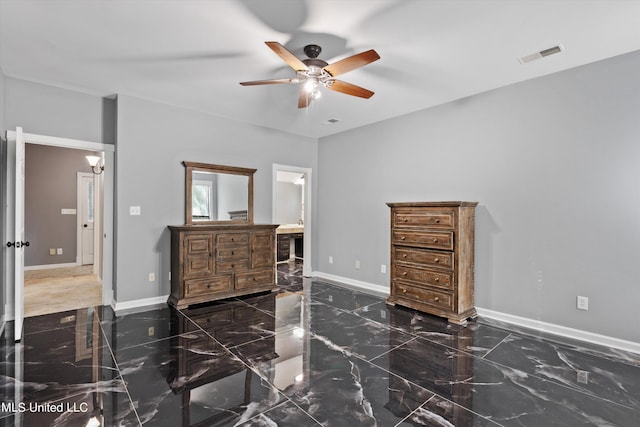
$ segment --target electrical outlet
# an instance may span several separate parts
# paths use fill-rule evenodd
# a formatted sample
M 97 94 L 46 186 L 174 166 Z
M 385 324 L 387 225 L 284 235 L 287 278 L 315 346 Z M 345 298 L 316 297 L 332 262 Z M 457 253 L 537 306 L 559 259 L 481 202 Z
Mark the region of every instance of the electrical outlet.
M 149 273 L 148 277 L 148 281 L 151 282 L 155 282 L 156 278 L 155 273 L 151 272 L 152 273 Z
M 589 372 L 587 371 L 578 370 L 577 373 L 577 382 L 583 384 L 588 384 L 589 380 Z
M 148 336 L 151 337 L 155 335 L 155 328 L 153 326 L 148 328 Z
M 50 248 L 49 251 L 49 255 L 56 255 L 56 249 L 54 248 Z
M 356 260 L 355 263 L 355 269 L 360 269 L 361 267 L 361 265 L 360 260 Z
M 386 273 L 386 266 L 387 265 L 383 264 L 381 266 L 381 273 Z
M 56 252 L 58 256 L 59 255 L 62 255 L 63 253 L 63 248 L 57 248 Z
M 582 296 L 578 296 L 577 299 L 577 309 L 582 310 L 588 310 L 588 297 Z
M 139 206 L 130 206 L 130 215 L 141 215 L 141 207 Z
M 331 256 L 329 256 L 328 260 L 329 264 L 333 264 L 333 257 Z

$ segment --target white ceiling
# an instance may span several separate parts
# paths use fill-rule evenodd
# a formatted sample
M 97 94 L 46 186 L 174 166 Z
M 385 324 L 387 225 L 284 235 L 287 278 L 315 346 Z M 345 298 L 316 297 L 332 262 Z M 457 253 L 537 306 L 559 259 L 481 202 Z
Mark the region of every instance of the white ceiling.
M 102 96 L 125 94 L 187 108 L 292 133 L 317 138 L 416 111 L 492 89 L 640 49 L 640 1 L 630 0 L 494 0 L 196 0 L 104 0 L 0 0 L 0 65 L 7 76 L 73 89 Z M 302 47 L 313 42 L 322 46 L 321 58 L 330 62 L 373 48 L 382 59 L 339 78 L 374 91 L 375 95 L 367 100 L 325 90 L 322 97 L 307 109 L 297 109 L 297 85 L 239 86 L 240 81 L 294 77 L 293 70 L 262 42 L 276 40 L 304 59 Z M 523 65 L 516 61 L 518 57 L 561 44 L 565 52 Z M 328 119 L 339 119 L 337 124 L 327 124 Z

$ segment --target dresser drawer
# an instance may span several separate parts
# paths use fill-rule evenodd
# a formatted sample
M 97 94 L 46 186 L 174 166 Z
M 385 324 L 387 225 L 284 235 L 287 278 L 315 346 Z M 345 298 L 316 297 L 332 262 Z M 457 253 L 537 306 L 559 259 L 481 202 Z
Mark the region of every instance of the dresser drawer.
M 453 309 L 453 300 L 451 294 L 444 292 L 439 292 L 435 290 L 411 285 L 410 284 L 398 281 L 393 281 L 393 287 L 392 294 L 396 297 L 434 306 L 442 309 L 451 310 Z
M 424 209 L 398 209 L 394 211 L 393 218 L 393 225 L 396 227 L 422 227 L 446 229 L 453 229 L 455 225 L 455 213 L 453 210 L 439 209 L 428 210 Z
M 249 265 L 249 261 L 248 258 L 238 259 L 216 261 L 216 274 L 222 273 L 226 273 L 239 271 L 248 269 Z
M 454 240 L 453 236 L 453 232 L 420 232 L 414 231 L 394 230 L 392 237 L 392 244 L 414 246 L 438 249 L 453 250 L 453 244 Z
M 273 270 L 269 269 L 270 270 L 266 270 L 253 271 L 244 273 L 240 273 L 236 275 L 236 289 L 245 289 L 255 287 L 261 287 L 271 285 L 273 285 L 274 281 L 274 275 Z
M 394 271 L 394 278 L 412 282 L 422 285 L 426 285 L 446 289 L 453 289 L 453 272 L 439 272 L 439 271 L 416 268 L 404 265 L 397 265 Z
M 231 276 L 217 276 L 204 279 L 192 280 L 185 280 L 185 297 L 190 297 L 218 292 L 231 291 Z
M 246 246 L 240 246 L 236 247 L 232 246 L 233 247 L 228 247 L 218 248 L 217 253 L 217 259 L 223 260 L 230 259 L 237 259 L 248 258 L 249 254 L 249 248 Z
M 395 246 L 391 248 L 393 252 L 392 256 L 395 261 L 399 263 L 406 263 L 423 264 L 426 266 L 438 267 L 448 269 L 453 269 L 454 263 L 454 252 L 441 252 L 423 249 L 413 248 L 407 247 Z
M 216 246 L 233 245 L 240 245 L 244 244 L 248 245 L 249 241 L 249 233 L 221 233 L 216 235 Z

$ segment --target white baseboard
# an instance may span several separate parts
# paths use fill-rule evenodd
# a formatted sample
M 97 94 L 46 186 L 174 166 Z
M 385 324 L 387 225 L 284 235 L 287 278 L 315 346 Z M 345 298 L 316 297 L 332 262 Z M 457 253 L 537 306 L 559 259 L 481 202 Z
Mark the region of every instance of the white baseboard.
M 576 329 L 532 319 L 522 317 L 487 309 L 476 307 L 479 316 L 485 317 L 511 324 L 528 328 L 543 332 L 592 343 L 635 353 L 640 353 L 640 343 L 615 338 L 582 330 Z
M 129 310 L 144 307 L 162 304 L 166 304 L 168 299 L 169 295 L 161 296 L 141 299 L 123 302 L 119 303 L 115 300 L 111 303 L 113 310 L 117 313 L 124 310 Z
M 53 269 L 62 268 L 75 267 L 80 266 L 80 264 L 73 262 L 75 263 L 67 263 L 51 264 L 39 265 L 29 266 L 25 266 L 24 269 L 25 271 L 34 270 Z
M 492 310 L 476 307 L 477 312 L 481 316 L 515 325 L 529 328 L 535 330 L 591 343 L 635 353 L 640 353 L 640 343 L 620 339 L 581 330 L 513 315 Z M 365 282 L 317 271 L 312 273 L 313 278 L 314 277 L 348 285 L 358 288 L 372 291 L 385 295 L 389 295 L 389 288 Z
M 376 285 L 371 283 L 348 278 L 317 271 L 312 272 L 312 277 L 315 277 L 352 286 L 354 287 L 372 291 L 387 296 L 389 295 L 389 288 L 385 286 Z

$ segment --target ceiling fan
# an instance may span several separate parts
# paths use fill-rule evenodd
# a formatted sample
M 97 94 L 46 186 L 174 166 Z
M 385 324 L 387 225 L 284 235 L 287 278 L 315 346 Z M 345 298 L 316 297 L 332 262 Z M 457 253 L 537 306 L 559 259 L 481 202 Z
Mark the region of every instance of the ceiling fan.
M 330 90 L 367 99 L 372 96 L 374 92 L 350 83 L 335 79 L 335 77 L 366 65 L 381 58 L 374 49 L 369 50 L 346 58 L 330 64 L 318 57 L 321 51 L 321 47 L 312 43 L 304 47 L 304 51 L 308 58 L 301 60 L 281 44 L 277 42 L 264 42 L 292 68 L 296 71 L 296 76 L 292 78 L 250 81 L 239 83 L 244 86 L 278 84 L 303 83 L 300 92 L 298 102 L 298 108 L 306 108 L 312 100 L 320 96 L 319 86 L 322 85 Z

